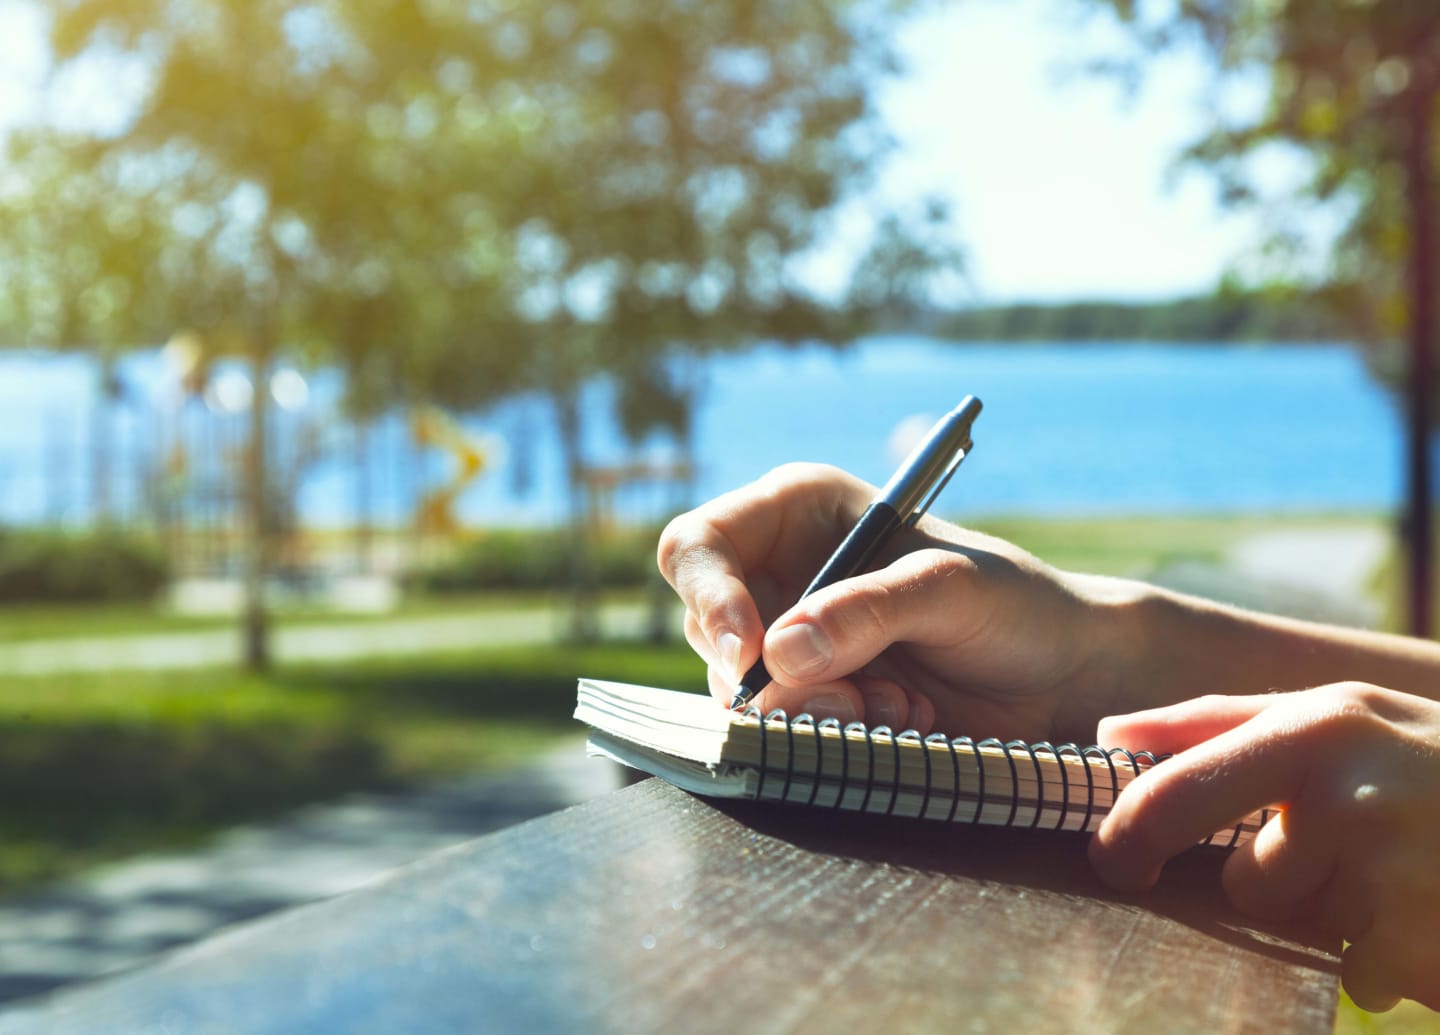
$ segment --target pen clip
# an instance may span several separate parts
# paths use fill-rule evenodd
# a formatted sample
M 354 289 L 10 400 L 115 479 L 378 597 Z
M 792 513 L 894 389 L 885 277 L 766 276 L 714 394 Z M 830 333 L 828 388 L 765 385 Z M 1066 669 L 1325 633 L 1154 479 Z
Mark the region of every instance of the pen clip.
M 965 447 L 957 450 L 954 457 L 934 486 L 923 500 L 904 520 L 904 527 L 913 527 L 928 510 L 935 500 L 943 490 L 973 446 L 968 440 Z

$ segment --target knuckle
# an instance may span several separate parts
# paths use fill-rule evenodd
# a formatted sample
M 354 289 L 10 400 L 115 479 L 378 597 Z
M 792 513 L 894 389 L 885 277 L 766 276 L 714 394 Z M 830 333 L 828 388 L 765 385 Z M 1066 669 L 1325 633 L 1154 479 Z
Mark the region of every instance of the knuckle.
M 696 537 L 694 529 L 695 521 L 693 512 L 676 516 L 670 520 L 662 531 L 657 546 L 657 562 L 660 569 L 667 577 L 673 576 L 679 560 L 694 544 Z
M 864 622 L 873 634 L 888 643 L 890 639 L 891 617 L 894 592 L 888 584 L 880 583 L 869 586 L 859 594 L 855 602 L 856 606 L 851 616 L 852 621 Z
M 1122 823 L 1118 832 L 1124 851 L 1137 858 L 1149 860 L 1163 860 L 1171 853 L 1158 820 L 1165 815 L 1163 775 L 1150 769 L 1124 787 L 1114 809 Z
M 834 466 L 814 462 L 800 461 L 793 461 L 779 465 L 762 476 L 761 482 L 771 488 L 786 487 L 794 485 L 806 485 L 831 480 L 843 473 Z
M 1317 688 L 1313 692 L 1318 703 L 1310 712 L 1313 722 L 1323 734 L 1347 742 L 1353 742 L 1356 738 L 1368 735 L 1385 724 L 1378 707 L 1383 691 L 1374 685 L 1358 682 L 1344 682 Z
M 859 492 L 862 497 L 868 497 L 864 483 L 848 472 L 832 465 L 807 461 L 792 461 L 771 469 L 754 483 L 753 490 L 777 504 L 806 497 L 825 498 L 840 488 L 840 495 L 847 496 Z
M 675 588 L 685 594 L 689 582 L 703 582 L 704 580 L 687 578 L 687 572 L 703 572 L 716 569 L 719 552 L 715 547 L 712 527 L 694 512 L 672 519 L 663 532 L 657 546 L 657 563 L 662 574 Z
M 888 584 L 868 581 L 863 585 L 853 586 L 840 593 L 829 595 L 816 602 L 813 618 L 818 625 L 825 630 L 832 642 L 843 644 L 872 644 L 878 642 L 889 643 L 893 624 L 892 616 L 894 591 Z
M 1234 699 L 1229 695 L 1218 693 L 1207 693 L 1192 699 L 1197 711 L 1211 712 L 1219 710 L 1230 704 Z

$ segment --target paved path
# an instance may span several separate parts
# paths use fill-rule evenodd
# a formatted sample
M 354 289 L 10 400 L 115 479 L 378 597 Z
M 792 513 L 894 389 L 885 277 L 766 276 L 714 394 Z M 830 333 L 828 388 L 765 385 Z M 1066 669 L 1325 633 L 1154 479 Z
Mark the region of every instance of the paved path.
M 279 663 L 333 660 L 368 656 L 414 654 L 495 645 L 530 645 L 554 642 L 565 629 L 569 613 L 560 607 L 511 612 L 497 611 L 470 615 L 373 619 L 275 628 L 272 641 L 273 658 Z M 67 672 L 178 669 L 237 664 L 241 661 L 241 638 L 236 628 L 218 630 L 37 640 L 0 644 L 0 675 L 41 675 Z M 645 604 L 610 604 L 601 609 L 602 634 L 611 637 L 634 637 L 642 632 L 648 611 Z
M 1383 617 L 1382 607 L 1371 592 L 1369 582 L 1391 547 L 1390 534 L 1380 524 L 1306 526 L 1255 534 L 1234 543 L 1220 565 L 1184 562 L 1167 565 L 1150 575 L 1153 581 L 1171 588 L 1246 607 L 1301 618 L 1362 627 L 1376 627 Z
M 1228 553 L 1227 562 L 1239 571 L 1253 577 L 1286 583 L 1343 599 L 1364 595 L 1368 582 L 1384 560 L 1391 547 L 1391 536 L 1379 525 L 1301 528 L 1252 535 L 1241 541 Z

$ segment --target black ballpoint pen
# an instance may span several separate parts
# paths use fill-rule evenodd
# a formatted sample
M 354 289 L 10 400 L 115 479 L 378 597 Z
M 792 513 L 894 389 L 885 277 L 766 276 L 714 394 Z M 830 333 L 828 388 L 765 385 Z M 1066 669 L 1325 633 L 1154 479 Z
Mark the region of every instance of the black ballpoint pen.
M 968 394 L 957 407 L 940 420 L 898 469 L 802 594 L 800 599 L 862 571 L 886 540 L 900 528 L 912 526 L 919 520 L 972 449 L 971 428 L 982 407 L 980 400 Z M 730 705 L 731 709 L 743 708 L 772 680 L 762 657 L 746 672 Z

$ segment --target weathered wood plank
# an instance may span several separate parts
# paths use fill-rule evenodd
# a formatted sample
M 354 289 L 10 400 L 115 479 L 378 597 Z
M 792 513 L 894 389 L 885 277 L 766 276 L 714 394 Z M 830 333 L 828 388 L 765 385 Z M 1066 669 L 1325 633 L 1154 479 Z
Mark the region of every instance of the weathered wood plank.
M 593 802 L 491 835 L 408 868 L 380 884 L 226 934 L 147 970 L 62 996 L 37 1010 L 0 1017 L 0 1032 L 119 1030 L 159 1027 L 187 1031 L 720 1031 L 992 1030 L 1328 1032 L 1332 1023 L 1338 967 L 1334 954 L 1292 933 L 1261 930 L 1234 917 L 1218 893 L 1219 851 L 1202 849 L 1173 864 L 1155 892 L 1137 899 L 1105 892 L 1088 870 L 1082 837 L 955 827 L 751 804 L 712 805 L 652 779 Z

